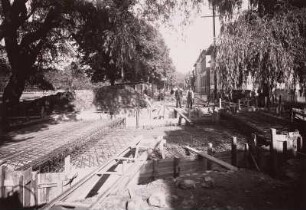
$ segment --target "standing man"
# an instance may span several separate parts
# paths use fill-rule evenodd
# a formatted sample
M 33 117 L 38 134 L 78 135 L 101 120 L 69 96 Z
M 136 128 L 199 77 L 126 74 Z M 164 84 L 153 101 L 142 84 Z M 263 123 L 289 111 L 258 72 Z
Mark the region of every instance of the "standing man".
M 192 109 L 193 102 L 194 98 L 194 94 L 191 87 L 189 87 L 189 90 L 187 92 L 187 108 L 191 108 Z
M 178 107 L 181 108 L 182 93 L 182 90 L 180 88 L 179 86 L 175 91 L 176 106 L 177 109 Z

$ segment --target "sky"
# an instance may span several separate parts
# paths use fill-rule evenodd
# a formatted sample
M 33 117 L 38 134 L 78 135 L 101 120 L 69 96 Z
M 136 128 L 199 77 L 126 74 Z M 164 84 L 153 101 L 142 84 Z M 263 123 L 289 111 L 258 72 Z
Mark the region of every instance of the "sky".
M 185 74 L 192 71 L 194 65 L 197 59 L 200 54 L 201 50 L 206 49 L 213 43 L 213 17 L 201 17 L 203 16 L 212 15 L 212 10 L 207 4 L 203 6 L 203 11 L 194 17 L 192 22 L 187 26 L 183 30 L 179 25 L 179 23 L 182 18 L 179 16 L 173 16 L 174 27 L 176 30 L 161 26 L 160 31 L 164 38 L 166 44 L 170 50 L 170 56 L 172 59 L 177 71 Z M 220 30 L 220 24 L 219 17 L 215 18 L 216 23 L 215 25 L 216 37 L 218 37 Z M 243 10 L 246 6 L 245 1 L 242 6 Z
M 166 44 L 170 50 L 170 56 L 172 59 L 177 71 L 185 74 L 192 71 L 194 65 L 199 55 L 201 50 L 206 49 L 213 43 L 213 17 L 200 17 L 206 15 L 212 15 L 212 10 L 209 9 L 207 4 L 205 7 L 203 11 L 191 20 L 191 23 L 183 28 L 179 26 L 179 24 L 181 17 L 177 16 L 173 16 L 174 29 L 166 27 L 160 27 L 160 31 L 164 38 Z M 215 18 L 216 24 L 216 36 L 218 36 L 220 29 L 220 23 L 218 17 Z

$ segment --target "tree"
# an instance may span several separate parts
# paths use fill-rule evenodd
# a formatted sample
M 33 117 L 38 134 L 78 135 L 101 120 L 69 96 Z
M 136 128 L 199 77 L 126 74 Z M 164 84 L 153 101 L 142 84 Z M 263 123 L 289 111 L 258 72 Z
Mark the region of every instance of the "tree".
M 122 10 L 121 5 L 117 5 L 116 9 L 111 11 L 103 8 L 95 9 L 91 14 L 86 16 L 84 20 L 85 24 L 75 34 L 76 39 L 79 44 L 79 50 L 83 53 L 82 62 L 90 67 L 87 71 L 94 82 L 104 82 L 109 80 L 112 86 L 117 80 L 126 81 L 148 81 L 151 76 L 157 79 L 163 76 L 169 76 L 173 70 L 172 62 L 169 56 L 169 51 L 165 44 L 161 35 L 154 27 L 143 20 L 135 17 L 132 13 L 127 10 Z M 95 17 L 104 21 L 92 22 L 87 19 L 92 19 Z M 107 16 L 108 18 L 100 16 Z
M 152 21 L 160 17 L 164 20 L 169 19 L 171 14 L 180 7 L 187 18 L 190 14 L 190 8 L 199 8 L 201 4 L 205 0 L 190 1 L 184 0 L 176 1 L 172 0 L 168 1 L 162 1 L 118 0 L 93 1 L 79 0 L 1 0 L 0 11 L 0 41 L 4 40 L 5 55 L 10 65 L 10 76 L 9 81 L 3 93 L 2 117 L 4 124 L 6 121 L 6 110 L 8 106 L 12 106 L 19 102 L 20 97 L 25 87 L 26 82 L 36 75 L 43 75 L 39 72 L 49 68 L 48 66 L 53 63 L 64 54 L 67 48 L 62 48 L 64 43 L 76 44 L 75 41 L 79 39 L 78 34 L 86 35 L 85 29 L 98 30 L 102 32 L 102 36 L 99 32 L 95 38 L 102 39 L 106 45 L 101 47 L 100 56 L 105 52 L 109 58 L 110 69 L 121 68 L 125 64 L 129 62 L 134 55 L 130 53 L 135 46 L 129 45 L 129 40 L 133 38 L 135 27 L 126 27 L 130 23 L 134 25 L 131 21 L 143 19 L 147 21 Z M 84 49 L 90 49 L 95 43 L 85 46 L 79 41 L 78 44 Z M 87 53 L 88 59 L 97 54 Z M 106 24 L 101 28 L 102 22 Z M 82 28 L 84 33 L 79 33 Z M 119 75 L 114 74 L 114 79 Z M 129 65 L 127 69 L 133 69 Z M 98 16 L 91 15 L 96 13 Z M 38 81 L 43 82 L 40 78 Z
M 303 73 L 306 59 L 306 12 L 305 8 L 297 8 L 290 5 L 285 5 L 282 10 L 278 5 L 278 10 L 271 14 L 270 10 L 265 10 L 269 12 L 263 18 L 261 12 L 262 6 L 256 11 L 249 11 L 240 16 L 237 20 L 224 25 L 218 44 L 217 62 L 217 68 L 220 72 L 224 88 L 229 90 L 234 89 L 242 85 L 249 73 L 251 74 L 257 84 L 261 86 L 268 85 L 270 94 L 278 82 L 287 84 L 287 87 L 294 87 L 297 81 L 305 81 L 305 73 Z

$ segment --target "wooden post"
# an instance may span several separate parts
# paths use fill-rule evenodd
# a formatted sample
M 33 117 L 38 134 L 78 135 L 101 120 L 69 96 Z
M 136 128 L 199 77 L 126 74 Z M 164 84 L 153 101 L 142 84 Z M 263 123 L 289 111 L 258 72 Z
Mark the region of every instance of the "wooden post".
M 275 149 L 276 143 L 276 129 L 272 128 L 271 129 L 271 148 L 274 149 Z
M 137 106 L 135 113 L 136 117 L 136 128 L 139 128 L 139 110 Z
M 279 115 L 281 115 L 282 111 L 281 102 L 282 98 L 281 100 L 281 95 L 279 95 L 278 105 L 279 109 Z
M 278 175 L 278 161 L 277 159 L 278 153 L 275 147 L 276 143 L 276 129 L 272 128 L 271 129 L 271 140 L 270 151 L 272 163 L 272 172 L 273 176 L 277 177 Z
M 182 125 L 181 124 L 182 117 L 180 115 L 179 118 L 178 125 Z
M 248 168 L 249 168 L 249 147 L 248 143 L 245 143 L 244 148 L 244 153 L 245 167 Z
M 235 137 L 232 138 L 231 151 L 231 161 L 232 165 L 237 166 L 237 138 Z
M 4 184 L 5 176 L 5 166 L 1 165 L 0 166 L 0 198 L 4 198 L 5 196 L 5 188 Z
M 71 157 L 69 154 L 66 158 L 65 156 L 64 163 L 64 171 L 67 176 L 70 172 L 71 170 Z
M 45 116 L 45 109 L 44 104 L 41 108 L 40 115 L 41 118 L 43 119 Z
M 219 98 L 219 107 L 221 110 L 222 106 L 222 100 L 223 99 Z
M 173 166 L 173 177 L 176 178 L 180 176 L 180 158 L 178 157 L 174 157 Z
M 298 137 L 297 140 L 297 150 L 299 153 L 302 149 L 302 141 L 301 137 Z
M 23 191 L 23 207 L 30 207 L 31 203 L 32 185 L 32 168 L 30 168 L 23 172 L 23 173 L 21 177 L 23 177 L 22 181 Z
M 152 166 L 153 166 L 152 180 L 155 180 L 157 177 L 158 173 L 157 164 L 158 164 L 156 159 L 154 159 L 153 162 Z
M 185 149 L 185 152 L 186 156 L 190 156 L 190 151 L 187 149 Z
M 213 151 L 213 144 L 212 143 L 208 143 L 208 148 L 207 153 L 208 155 L 212 155 Z M 212 162 L 211 161 L 207 161 L 207 170 L 211 170 L 212 168 Z
M 32 191 L 31 206 L 38 206 L 38 185 L 37 181 L 38 183 L 37 177 L 38 179 L 38 172 L 36 171 L 34 172 L 32 172 Z
M 19 178 L 19 183 L 18 183 L 20 187 L 19 190 L 19 200 L 22 205 L 22 207 L 26 207 L 25 202 L 26 204 L 25 199 L 25 193 L 27 190 L 24 184 L 24 176 L 21 174 Z
M 288 159 L 287 158 L 287 141 L 284 141 L 283 144 L 283 155 L 282 155 L 284 160 Z
M 241 110 L 241 101 L 242 100 L 238 99 L 238 111 Z
M 267 108 L 268 102 L 268 97 L 266 95 L 264 99 L 264 104 L 265 108 Z
M 166 142 L 166 140 L 164 139 L 162 139 L 159 145 L 160 149 L 159 147 L 161 153 L 162 159 L 165 159 L 164 145 Z
M 258 145 L 257 135 L 254 133 L 252 133 L 252 139 L 255 147 L 259 146 Z
M 202 165 L 204 171 L 208 170 L 207 169 L 208 160 L 205 158 L 199 155 L 198 154 L 199 159 L 203 162 Z

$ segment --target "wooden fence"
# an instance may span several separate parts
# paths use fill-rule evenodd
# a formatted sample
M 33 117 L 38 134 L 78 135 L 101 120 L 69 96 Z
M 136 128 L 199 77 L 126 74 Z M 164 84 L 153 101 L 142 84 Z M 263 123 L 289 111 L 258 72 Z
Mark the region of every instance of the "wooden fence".
M 32 168 L 22 171 L 15 171 L 4 165 L 0 165 L 0 209 L 13 209 L 22 208 L 37 207 L 42 205 L 48 202 L 70 187 L 71 179 L 74 179 L 76 177 L 71 177 L 70 171 L 65 171 L 61 173 L 39 173 L 36 171 L 32 171 Z M 70 155 L 66 158 L 70 159 Z M 64 168 L 68 168 L 67 166 Z

